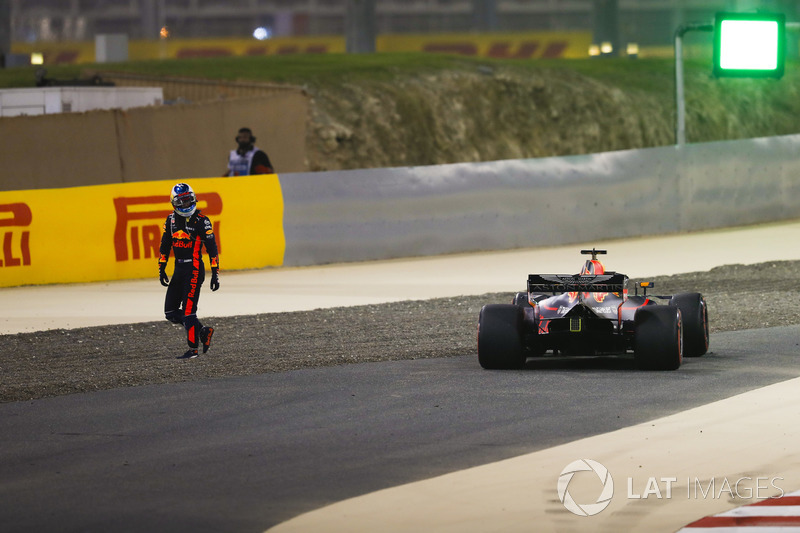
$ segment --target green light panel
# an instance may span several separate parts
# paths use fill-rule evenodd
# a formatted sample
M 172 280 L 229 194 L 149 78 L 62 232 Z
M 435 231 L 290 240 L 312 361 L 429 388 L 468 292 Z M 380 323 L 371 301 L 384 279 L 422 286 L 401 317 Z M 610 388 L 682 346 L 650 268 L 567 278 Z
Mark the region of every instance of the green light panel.
M 720 33 L 721 44 L 720 69 L 745 69 L 774 70 L 778 65 L 777 49 L 778 37 L 778 23 L 773 21 L 750 21 L 724 20 L 721 24 Z
M 764 14 L 718 13 L 715 22 L 714 53 L 714 75 L 725 77 L 782 77 L 784 69 L 785 47 L 785 18 L 783 14 Z

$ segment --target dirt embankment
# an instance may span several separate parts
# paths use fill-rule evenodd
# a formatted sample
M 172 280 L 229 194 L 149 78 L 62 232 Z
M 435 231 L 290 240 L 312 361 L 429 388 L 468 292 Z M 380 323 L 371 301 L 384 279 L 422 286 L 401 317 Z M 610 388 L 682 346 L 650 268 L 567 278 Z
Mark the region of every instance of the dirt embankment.
M 595 78 L 570 69 L 540 69 L 471 65 L 456 69 L 406 75 L 383 81 L 359 79 L 333 85 L 307 87 L 313 99 L 306 147 L 309 171 L 425 165 L 571 155 L 670 145 L 674 142 L 675 111 L 673 71 L 669 68 L 644 69 L 635 83 L 625 83 L 625 77 L 607 73 Z M 789 75 L 782 80 L 713 80 L 705 68 L 687 69 L 686 92 L 688 141 L 697 142 L 779 135 L 800 132 L 800 85 Z
M 653 121 L 642 121 L 631 109 L 655 108 L 661 104 L 644 94 L 628 94 L 575 73 L 563 72 L 550 76 L 545 70 L 540 75 L 487 71 L 446 71 L 425 76 L 399 79 L 392 82 L 363 82 L 325 88 L 316 92 L 312 106 L 313 117 L 308 145 L 310 170 L 426 165 L 576 154 L 667 144 L 670 140 L 670 127 L 664 118 L 666 110 L 653 114 Z

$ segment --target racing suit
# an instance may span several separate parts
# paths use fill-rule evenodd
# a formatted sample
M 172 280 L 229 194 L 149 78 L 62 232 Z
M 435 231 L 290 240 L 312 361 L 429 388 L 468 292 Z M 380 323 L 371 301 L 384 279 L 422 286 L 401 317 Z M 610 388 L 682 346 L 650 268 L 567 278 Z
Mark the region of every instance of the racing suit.
M 189 348 L 197 350 L 199 337 L 202 326 L 197 317 L 198 302 L 201 288 L 205 278 L 205 267 L 202 257 L 202 248 L 204 245 L 210 260 L 210 265 L 215 274 L 219 267 L 218 250 L 212 224 L 207 217 L 198 210 L 187 218 L 172 212 L 166 219 L 160 245 L 159 265 L 161 269 L 166 265 L 171 249 L 175 258 L 175 266 L 172 278 L 169 282 L 166 295 L 164 309 L 167 320 L 177 324 L 183 324 L 186 330 Z

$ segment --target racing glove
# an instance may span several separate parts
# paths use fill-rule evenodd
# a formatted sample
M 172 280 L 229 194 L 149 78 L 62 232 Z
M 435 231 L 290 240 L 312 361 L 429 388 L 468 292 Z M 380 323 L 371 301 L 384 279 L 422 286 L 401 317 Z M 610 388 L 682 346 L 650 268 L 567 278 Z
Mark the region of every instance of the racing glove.
M 160 282 L 162 286 L 167 287 L 169 284 L 169 279 L 166 273 L 166 263 L 159 263 L 159 272 Z
M 219 273 L 219 267 L 212 267 L 212 274 L 210 283 L 210 287 L 213 292 L 219 289 L 220 285 L 218 271 Z

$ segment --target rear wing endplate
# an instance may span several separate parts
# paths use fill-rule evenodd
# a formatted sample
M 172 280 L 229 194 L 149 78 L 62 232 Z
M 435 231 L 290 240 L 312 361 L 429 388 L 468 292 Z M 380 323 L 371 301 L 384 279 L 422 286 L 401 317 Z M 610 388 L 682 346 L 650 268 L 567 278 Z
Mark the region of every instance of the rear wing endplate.
M 627 290 L 628 280 L 627 275 L 611 272 L 601 275 L 581 275 L 531 274 L 528 278 L 528 293 L 556 293 L 579 292 L 598 292 L 621 293 Z

